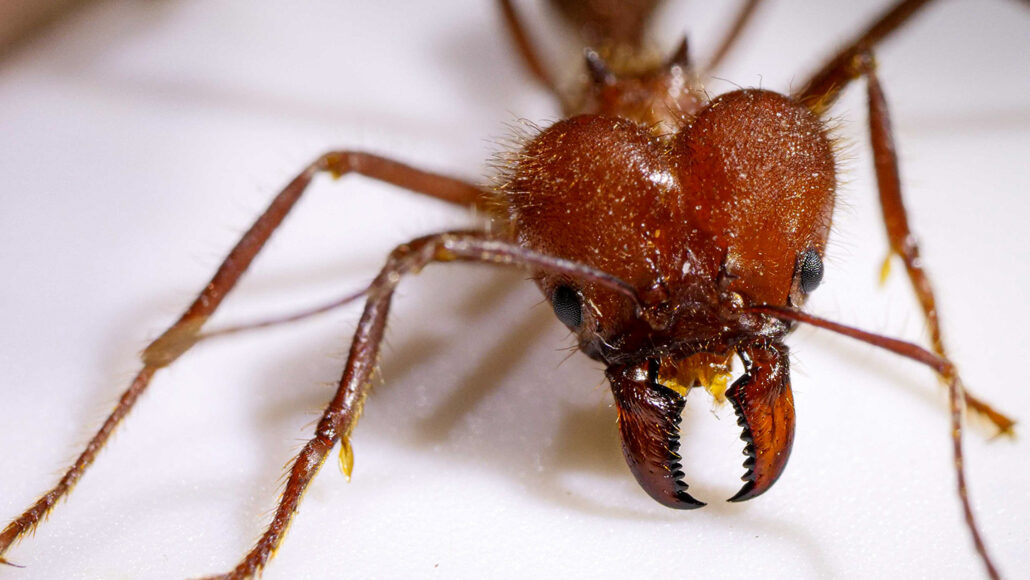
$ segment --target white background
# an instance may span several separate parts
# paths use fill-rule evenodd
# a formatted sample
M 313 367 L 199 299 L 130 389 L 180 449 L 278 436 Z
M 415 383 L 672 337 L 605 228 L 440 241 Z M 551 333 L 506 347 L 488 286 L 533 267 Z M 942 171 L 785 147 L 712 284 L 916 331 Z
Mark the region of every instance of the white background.
M 483 182 L 490 172 L 485 162 L 518 117 L 545 123 L 559 114 L 546 94 L 529 83 L 504 36 L 493 3 L 319 2 L 131 2 L 98 2 L 0 62 L 0 370 L 0 519 L 9 520 L 39 495 L 87 440 L 137 368 L 135 354 L 186 306 L 242 230 L 295 171 L 329 147 L 356 147 Z M 806 328 L 791 337 L 798 422 L 793 457 L 781 481 L 763 497 L 739 505 L 722 502 L 739 488 L 742 443 L 731 412 L 694 393 L 684 425 L 686 479 L 710 507 L 689 513 L 664 509 L 641 492 L 620 457 L 610 396 L 600 367 L 579 354 L 566 359 L 571 339 L 521 273 L 438 265 L 401 285 L 382 361 L 383 377 L 354 436 L 354 482 L 346 484 L 330 458 L 265 578 L 541 577 L 907 577 L 966 578 L 981 575 L 955 495 L 944 397 L 931 373 L 888 353 Z M 26 569 L 0 569 L 2 578 L 179 578 L 226 571 L 264 529 L 283 470 L 333 391 L 358 311 L 353 308 L 311 322 L 202 346 L 163 373 L 75 491 L 39 531 L 7 554 Z M 879 51 L 882 76 L 893 109 L 909 206 L 940 301 L 948 341 L 970 388 L 1020 419 L 1030 418 L 1025 297 L 1030 271 L 1026 216 L 1030 214 L 1030 10 L 1017 1 L 952 1 L 933 7 Z M 456 209 L 353 177 L 337 184 L 320 179 L 211 326 L 285 312 L 348 292 L 370 279 L 391 246 L 420 234 L 474 223 Z M 841 199 L 823 284 L 809 311 L 884 334 L 922 340 L 922 322 L 903 275 L 879 290 L 876 273 L 887 246 L 878 219 L 865 138 L 864 92 L 860 83 L 835 107 L 846 151 Z M 886 3 L 769 2 L 720 76 L 740 85 L 790 90 Z M 983 430 L 970 429 L 966 445 L 973 500 L 1000 568 L 1012 576 L 1027 571 L 1030 470 L 1027 439 L 988 442 Z M 667 7 L 659 29 L 669 50 L 685 30 L 701 60 L 712 50 L 731 8 L 708 14 L 700 1 Z M 548 17 L 530 7 L 531 31 L 554 35 Z M 575 70 L 550 41 L 547 54 Z M 729 82 L 712 81 L 713 94 L 733 88 Z

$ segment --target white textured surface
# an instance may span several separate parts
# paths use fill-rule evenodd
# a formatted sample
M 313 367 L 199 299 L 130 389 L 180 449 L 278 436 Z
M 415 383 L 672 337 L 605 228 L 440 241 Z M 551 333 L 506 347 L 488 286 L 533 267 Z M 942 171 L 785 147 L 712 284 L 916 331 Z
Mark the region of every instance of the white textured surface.
M 280 2 L 99 2 L 0 63 L 0 260 L 4 281 L 0 286 L 0 519 L 20 514 L 78 451 L 136 368 L 135 353 L 188 303 L 249 220 L 300 167 L 329 146 L 363 147 L 429 168 L 480 178 L 493 141 L 516 116 L 542 122 L 557 115 L 545 94 L 526 83 L 490 3 L 306 2 L 301 10 Z M 331 464 L 319 475 L 266 578 L 337 577 L 707 577 L 969 578 L 980 574 L 954 493 L 946 412 L 934 377 L 910 363 L 824 332 L 802 330 L 792 337 L 798 428 L 793 457 L 783 478 L 767 495 L 739 506 L 718 501 L 735 492 L 742 459 L 731 412 L 712 418 L 705 397 L 694 395 L 684 434 L 688 479 L 711 506 L 689 514 L 663 509 L 640 491 L 622 462 L 601 369 L 580 355 L 563 362 L 570 339 L 522 275 L 465 266 L 433 267 L 401 287 L 383 359 L 385 384 L 375 392 L 354 440 L 357 467 L 349 486 Z M 72 496 L 35 535 L 8 553 L 24 570 L 0 569 L 2 578 L 177 578 L 220 572 L 232 566 L 262 529 L 277 492 L 277 480 L 331 392 L 358 312 L 354 308 L 319 321 L 208 345 L 163 373 Z M 1020 419 L 1030 418 L 1025 372 L 1030 203 L 1030 11 L 1016 1 L 942 2 L 879 51 L 883 80 L 893 107 L 909 204 L 940 299 L 949 342 L 970 386 Z M 355 178 L 336 184 L 320 181 L 213 325 L 284 311 L 353 289 L 372 275 L 391 246 L 419 234 L 470 223 L 457 211 Z M 919 340 L 921 321 L 902 275 L 878 291 L 875 274 L 885 248 L 865 143 L 863 92 L 857 85 L 838 106 L 850 159 L 825 281 L 809 310 L 868 329 Z M 721 75 L 738 84 L 786 90 L 880 7 L 854 2 L 772 2 Z M 973 499 L 997 562 L 1013 577 L 1027 570 L 1030 471 L 1027 439 L 989 443 L 974 430 L 966 445 Z M 668 47 L 685 27 L 698 54 L 707 54 L 727 13 L 698 16 L 695 3 L 665 11 Z

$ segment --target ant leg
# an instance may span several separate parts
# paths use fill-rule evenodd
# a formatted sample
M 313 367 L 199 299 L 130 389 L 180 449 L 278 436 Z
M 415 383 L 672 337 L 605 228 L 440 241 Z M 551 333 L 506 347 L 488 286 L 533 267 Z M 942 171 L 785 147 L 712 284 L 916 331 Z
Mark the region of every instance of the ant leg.
M 561 98 L 554 81 L 544 67 L 540 60 L 534 45 L 527 33 L 511 0 L 500 0 L 500 6 L 505 24 L 515 43 L 524 65 L 542 86 L 561 100 Z
M 817 112 L 825 111 L 833 104 L 845 86 L 862 74 L 862 70 L 857 66 L 856 58 L 862 53 L 871 49 L 890 34 L 908 22 L 914 14 L 932 0 L 902 0 L 885 12 L 864 32 L 829 60 L 826 65 L 808 80 L 800 91 L 793 93 L 795 98 Z
M 750 21 L 761 0 L 747 0 L 741 8 L 737 16 L 728 32 L 724 37 L 718 48 L 704 69 L 706 73 L 710 76 L 717 68 L 739 39 L 742 31 Z
M 648 24 L 662 0 L 606 0 L 599 2 L 583 2 L 558 0 L 551 2 L 552 8 L 561 15 L 572 28 L 578 31 L 585 48 L 595 49 L 603 53 L 612 46 L 640 47 Z M 570 104 L 562 97 L 554 78 L 543 66 L 534 42 L 530 38 L 511 0 L 498 0 L 504 21 L 525 66 L 537 81 L 558 98 L 565 109 L 569 109 Z
M 371 387 L 394 290 L 404 275 L 416 273 L 429 263 L 460 261 L 516 266 L 564 274 L 609 287 L 636 300 L 634 288 L 615 277 L 574 262 L 537 253 L 484 232 L 451 232 L 419 238 L 396 248 L 390 255 L 386 264 L 369 287 L 365 308 L 357 326 L 339 386 L 317 425 L 314 437 L 308 441 L 291 465 L 287 482 L 270 525 L 252 549 L 231 572 L 218 578 L 234 579 L 249 578 L 258 575 L 279 546 L 309 484 L 336 443 L 340 441 L 339 461 L 344 475 L 349 478 L 353 463 L 349 437 L 360 415 L 366 398 Z
M 844 87 L 863 73 L 856 60 L 862 53 L 872 50 L 879 42 L 904 25 L 922 8 L 933 0 L 900 0 L 893 7 L 882 14 L 869 28 L 840 51 L 804 84 L 793 96 L 813 110 L 821 113 L 830 107 L 835 101 Z
M 58 483 L 0 532 L 0 564 L 8 564 L 3 556 L 15 541 L 34 529 L 64 495 L 72 489 L 95 459 L 115 429 L 133 407 L 159 369 L 170 364 L 198 341 L 203 324 L 217 308 L 300 197 L 314 176 L 322 172 L 328 172 L 337 177 L 354 172 L 448 202 L 486 210 L 486 198 L 482 190 L 466 182 L 417 169 L 382 157 L 360 152 L 339 151 L 325 154 L 306 168 L 281 191 L 230 252 L 207 285 L 176 323 L 150 344 L 142 353 L 143 367 L 122 394 L 115 408 L 72 465 L 64 474 Z
M 793 96 L 819 114 L 830 107 L 846 85 L 863 74 L 868 80 L 871 138 L 884 217 L 892 252 L 902 257 L 918 298 L 928 322 L 933 348 L 941 356 L 947 358 L 942 339 L 932 288 L 919 261 L 918 247 L 908 225 L 906 213 L 902 202 L 897 162 L 885 99 L 875 74 L 871 54 L 872 47 L 909 21 L 914 14 L 932 0 L 902 0 L 887 11 L 862 34 L 837 54 Z M 975 396 L 967 394 L 967 405 L 971 410 L 988 419 L 1004 434 L 1011 434 L 1014 421 Z
M 898 163 L 886 100 L 875 70 L 875 62 L 871 54 L 867 52 L 858 56 L 856 64 L 867 80 L 870 132 L 881 207 L 890 247 L 890 255 L 898 255 L 903 262 L 926 319 L 933 351 L 944 359 L 949 360 L 943 341 L 934 292 L 921 260 L 918 243 L 909 225 L 902 197 Z M 1002 434 L 1010 435 L 1015 421 L 994 409 L 988 404 L 967 392 L 966 402 L 969 409 L 991 421 Z

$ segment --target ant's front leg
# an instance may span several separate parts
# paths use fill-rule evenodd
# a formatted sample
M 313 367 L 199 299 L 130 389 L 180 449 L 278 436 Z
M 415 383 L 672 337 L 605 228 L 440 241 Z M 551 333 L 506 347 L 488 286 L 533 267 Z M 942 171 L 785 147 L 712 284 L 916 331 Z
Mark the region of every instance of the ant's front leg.
M 942 338 L 935 297 L 927 275 L 920 262 L 918 245 L 908 223 L 907 215 L 902 199 L 898 166 L 886 101 L 875 73 L 875 64 L 872 57 L 872 47 L 909 22 L 913 16 L 932 0 L 901 0 L 885 12 L 859 36 L 831 59 L 793 97 L 819 113 L 825 112 L 850 82 L 862 76 L 868 78 L 869 121 L 880 200 L 892 255 L 896 254 L 902 258 L 915 292 L 926 318 L 933 350 L 943 358 L 948 359 Z M 978 415 L 986 418 L 1004 434 L 1011 434 L 1015 421 L 966 391 L 965 396 L 967 407 Z
M 613 276 L 571 261 L 537 253 L 485 232 L 452 232 L 423 237 L 398 247 L 390 254 L 386 264 L 369 287 L 365 307 L 356 329 L 344 371 L 335 395 L 318 422 L 314 436 L 303 448 L 291 465 L 287 482 L 270 525 L 254 547 L 230 573 L 215 578 L 235 579 L 250 578 L 258 575 L 280 545 L 305 491 L 335 444 L 340 441 L 339 461 L 344 474 L 349 477 L 353 463 L 353 458 L 349 438 L 361 412 L 372 383 L 394 291 L 404 275 L 416 273 L 429 263 L 461 261 L 516 266 L 544 272 L 561 274 L 610 288 L 637 301 L 633 286 Z
M 351 173 L 356 173 L 445 201 L 473 208 L 485 209 L 486 197 L 481 189 L 464 181 L 420 170 L 393 160 L 362 152 L 337 151 L 324 154 L 306 168 L 283 189 L 243 236 L 221 264 L 213 277 L 175 324 L 149 345 L 142 353 L 143 367 L 120 397 L 116 407 L 58 483 L 0 532 L 0 564 L 7 564 L 4 555 L 17 540 L 36 528 L 60 499 L 66 495 L 82 477 L 117 427 L 132 409 L 157 371 L 173 362 L 202 338 L 201 330 L 205 322 L 215 311 L 302 195 L 315 175 L 326 171 L 337 177 Z
M 862 69 L 856 65 L 858 57 L 863 53 L 872 50 L 876 45 L 902 26 L 908 23 L 915 14 L 933 0 L 900 0 L 883 14 L 860 35 L 836 54 L 795 93 L 794 97 L 812 109 L 821 113 L 830 107 L 836 100 L 842 90 L 851 82 L 863 74 Z
M 944 359 L 949 360 L 943 341 L 936 301 L 933 289 L 922 263 L 917 239 L 911 230 L 902 197 L 898 163 L 886 100 L 875 70 L 875 61 L 870 53 L 864 53 L 858 56 L 858 65 L 867 79 L 870 133 L 881 208 L 890 246 L 888 260 L 895 255 L 902 259 L 907 273 L 925 316 L 933 351 Z M 967 408 L 986 418 L 998 428 L 1001 434 L 1013 435 L 1014 420 L 993 408 L 988 404 L 967 392 L 965 396 Z

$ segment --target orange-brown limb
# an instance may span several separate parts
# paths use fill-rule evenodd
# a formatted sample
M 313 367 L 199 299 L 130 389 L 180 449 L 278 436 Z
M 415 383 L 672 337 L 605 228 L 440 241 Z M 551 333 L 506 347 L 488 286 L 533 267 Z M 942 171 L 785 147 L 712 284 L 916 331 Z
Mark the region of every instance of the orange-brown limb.
M 522 22 L 521 18 L 510 0 L 500 0 L 499 3 L 504 23 L 526 68 L 541 85 L 554 95 L 558 95 L 557 87 L 551 76 L 542 63 L 536 49 L 535 44 L 530 38 Z
M 915 293 L 925 317 L 933 351 L 942 358 L 949 359 L 944 345 L 935 295 L 921 258 L 918 242 L 910 227 L 907 212 L 903 201 L 899 167 L 886 99 L 875 69 L 875 61 L 869 52 L 858 55 L 858 66 L 867 80 L 870 133 L 881 208 L 890 246 L 890 251 L 901 258 Z M 1015 421 L 992 407 L 987 403 L 966 392 L 966 404 L 968 409 L 986 418 L 996 426 L 1001 434 L 1012 435 Z
M 899 167 L 886 99 L 876 74 L 872 48 L 906 23 L 931 0 L 902 0 L 886 11 L 865 31 L 838 53 L 793 96 L 817 112 L 825 112 L 849 83 L 864 75 L 867 80 L 870 138 L 873 153 L 880 201 L 891 253 L 901 257 L 926 320 L 931 344 L 935 353 L 947 359 L 933 288 L 921 260 L 917 239 L 910 227 L 902 196 Z M 991 422 L 1001 434 L 1012 435 L 1015 421 L 976 396 L 966 393 L 966 403 L 969 410 Z
M 933 0 L 902 0 L 886 11 L 868 28 L 840 51 L 794 93 L 794 97 L 815 110 L 822 112 L 833 104 L 845 86 L 862 74 L 861 69 L 855 66 L 857 56 L 872 49 L 881 41 L 910 20 L 921 9 Z
M 314 437 L 305 445 L 292 464 L 286 485 L 270 525 L 252 549 L 232 571 L 216 578 L 235 579 L 250 578 L 260 573 L 282 541 L 307 487 L 336 443 L 348 439 L 358 419 L 371 386 L 394 290 L 404 275 L 416 273 L 429 263 L 459 261 L 474 262 L 530 268 L 598 284 L 637 300 L 633 287 L 613 276 L 574 262 L 541 254 L 483 232 L 452 232 L 423 237 L 397 247 L 390 255 L 386 264 L 369 287 L 365 308 L 356 329 L 342 377 L 335 395 L 325 410 L 316 428 Z
M 214 312 L 294 206 L 316 173 L 327 172 L 339 176 L 354 172 L 448 202 L 473 208 L 486 209 L 486 197 L 480 189 L 464 181 L 420 170 L 393 160 L 361 152 L 338 151 L 324 154 L 306 168 L 282 190 L 231 250 L 209 282 L 179 319 L 142 352 L 143 366 L 106 420 L 59 482 L 0 532 L 0 562 L 4 562 L 4 555 L 17 540 L 35 528 L 82 477 L 122 420 L 128 415 L 159 369 L 170 364 L 196 343 L 203 324 Z
M 751 20 L 761 0 L 746 0 L 738 13 L 726 35 L 719 44 L 717 49 L 705 67 L 705 72 L 709 74 L 715 71 L 727 55 L 737 43 L 741 37 L 741 34 Z

